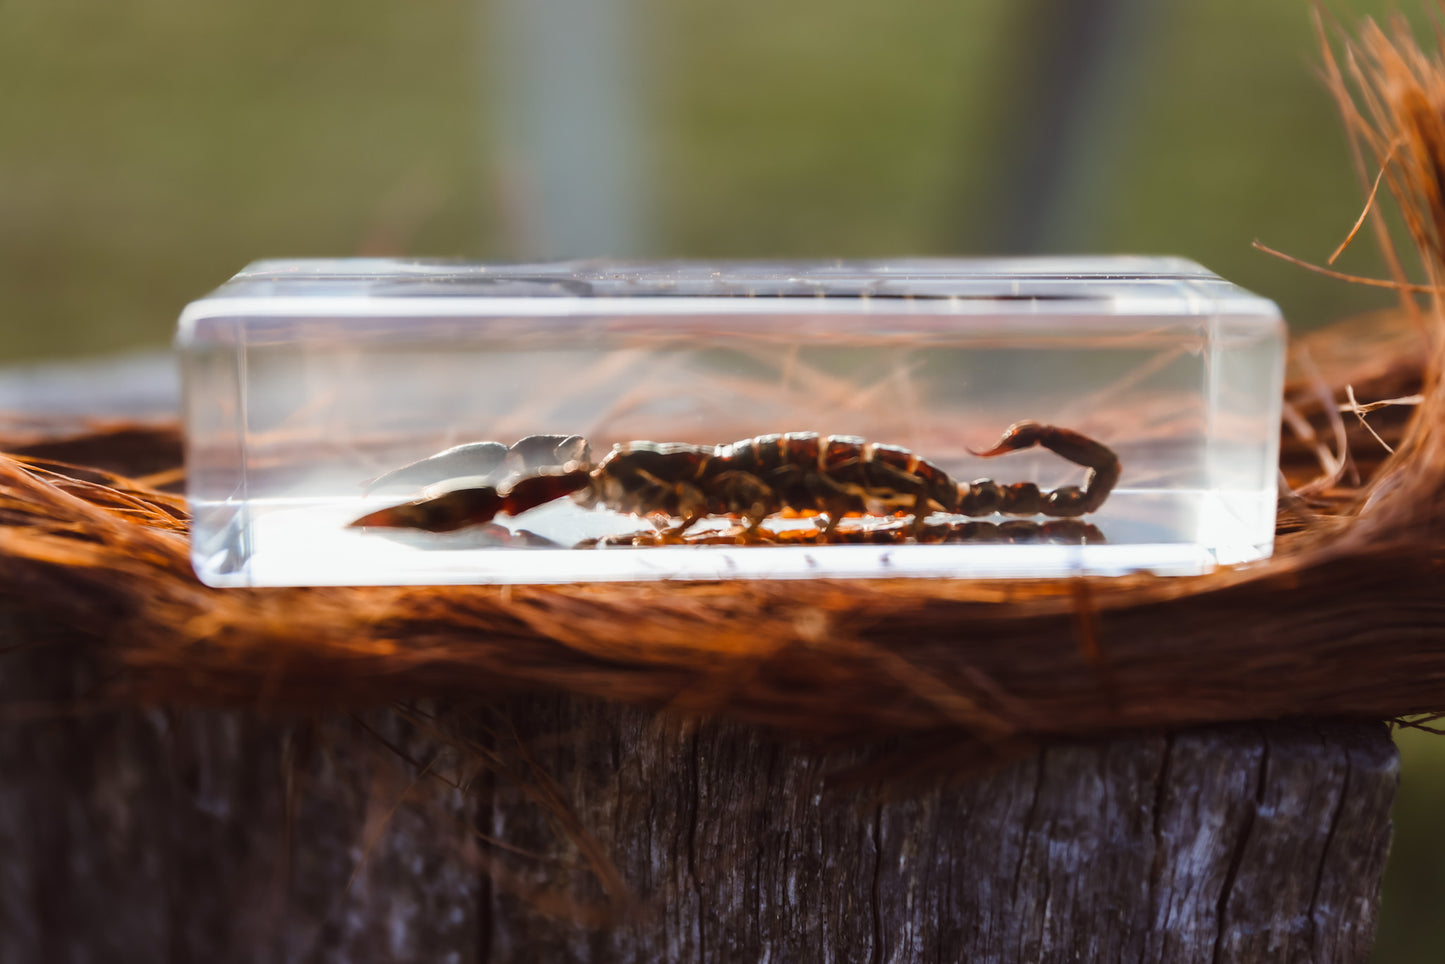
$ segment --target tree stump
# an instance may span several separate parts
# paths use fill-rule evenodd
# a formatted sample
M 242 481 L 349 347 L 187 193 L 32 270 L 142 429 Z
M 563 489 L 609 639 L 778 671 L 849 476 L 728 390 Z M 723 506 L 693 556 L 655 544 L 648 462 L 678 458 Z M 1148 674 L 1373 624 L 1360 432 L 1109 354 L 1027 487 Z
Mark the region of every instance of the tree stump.
M 1388 843 L 1398 761 L 1382 723 L 1281 722 L 1117 736 L 1109 741 L 1050 746 L 984 776 L 891 786 L 840 784 L 835 776 L 879 755 L 879 748 L 824 752 L 724 722 L 686 724 L 645 710 L 560 696 L 527 696 L 492 705 L 382 708 L 358 714 L 289 714 L 237 709 L 137 709 L 94 705 L 102 680 L 86 648 L 11 610 L 0 616 L 0 961 L 920 961 L 1366 961 Z

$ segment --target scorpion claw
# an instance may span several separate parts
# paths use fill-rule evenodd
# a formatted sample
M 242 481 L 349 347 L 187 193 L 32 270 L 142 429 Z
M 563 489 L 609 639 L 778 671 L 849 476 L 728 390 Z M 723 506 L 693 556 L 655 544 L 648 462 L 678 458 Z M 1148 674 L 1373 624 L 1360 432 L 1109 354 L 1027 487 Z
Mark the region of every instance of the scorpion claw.
M 459 489 L 372 512 L 350 523 L 350 528 L 402 528 L 436 532 L 446 532 L 490 521 L 504 507 L 505 501 L 494 487 L 478 487 Z
M 566 465 L 573 462 L 590 463 L 590 446 L 582 436 L 532 435 L 514 443 L 506 453 L 506 458 L 509 465 L 520 472 L 538 471 Z
M 461 476 L 486 476 L 495 473 L 501 466 L 508 453 L 507 446 L 494 442 L 478 442 L 459 445 L 384 473 L 363 483 L 363 490 L 368 492 L 381 487 L 399 485 L 426 485 Z
M 559 473 L 547 473 L 524 477 L 502 488 L 491 486 L 472 486 L 438 492 L 432 491 L 422 498 L 371 513 L 349 523 L 351 528 L 406 528 L 434 532 L 446 532 L 489 522 L 500 513 L 514 516 L 585 488 L 589 481 L 587 469 L 570 469 Z

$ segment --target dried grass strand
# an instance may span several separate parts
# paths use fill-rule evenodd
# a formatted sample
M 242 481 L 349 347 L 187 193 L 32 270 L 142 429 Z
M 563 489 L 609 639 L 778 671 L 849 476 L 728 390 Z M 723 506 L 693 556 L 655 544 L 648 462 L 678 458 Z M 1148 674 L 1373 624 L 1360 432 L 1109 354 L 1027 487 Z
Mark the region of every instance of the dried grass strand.
M 1332 279 L 1364 286 L 1386 288 L 1399 292 L 1416 293 L 1437 293 L 1441 290 L 1436 286 L 1400 280 L 1383 279 L 1361 276 L 1333 270 L 1313 263 L 1276 249 L 1256 239 L 1252 243 L 1252 248 L 1296 266 Z
M 1385 173 L 1385 165 L 1382 165 L 1375 178 L 1360 214 L 1345 237 L 1327 259 L 1326 264 L 1331 265 L 1346 251 L 1364 225 L 1373 207 Z M 1386 158 L 1386 166 L 1393 155 L 1399 144 L 1392 144 L 1390 151 Z

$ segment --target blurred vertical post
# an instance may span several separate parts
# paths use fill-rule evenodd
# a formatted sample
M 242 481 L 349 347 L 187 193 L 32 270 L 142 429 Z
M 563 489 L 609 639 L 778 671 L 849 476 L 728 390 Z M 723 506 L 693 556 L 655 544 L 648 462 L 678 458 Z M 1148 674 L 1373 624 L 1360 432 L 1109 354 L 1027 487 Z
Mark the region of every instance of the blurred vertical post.
M 495 116 L 493 174 L 510 256 L 522 258 L 641 255 L 649 250 L 648 147 L 642 73 L 644 37 L 633 0 L 490 0 L 483 12 L 492 66 L 487 78 L 493 89 Z
M 1104 213 L 1117 184 L 1113 173 L 1127 149 L 1128 121 L 1146 89 L 1146 66 L 1171 5 L 1145 0 L 1032 0 L 1017 7 L 1020 38 L 1013 46 L 1019 52 L 1013 82 L 1002 89 L 1013 91 L 1001 131 L 987 242 L 994 252 L 1034 253 L 1092 248 L 1096 219 Z

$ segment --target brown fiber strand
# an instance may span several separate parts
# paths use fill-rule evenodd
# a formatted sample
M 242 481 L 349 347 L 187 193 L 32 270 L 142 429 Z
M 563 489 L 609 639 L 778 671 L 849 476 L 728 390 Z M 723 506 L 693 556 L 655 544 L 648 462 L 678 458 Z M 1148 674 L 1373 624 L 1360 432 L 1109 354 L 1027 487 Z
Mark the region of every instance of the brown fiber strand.
M 1038 738 L 1230 720 L 1325 714 L 1377 718 L 1445 711 L 1445 458 L 1440 305 L 1436 295 L 1426 307 L 1405 296 L 1401 310 L 1306 338 L 1317 372 L 1304 371 L 1286 387 L 1296 429 L 1284 436 L 1282 472 L 1295 494 L 1281 501 L 1279 550 L 1270 561 L 1193 578 L 1126 577 L 1114 580 L 774 582 L 493 587 L 212 590 L 199 585 L 189 569 L 182 503 L 132 478 L 173 478 L 177 455 L 175 427 L 112 426 L 62 437 L 12 432 L 14 458 L 0 458 L 0 589 L 12 607 L 70 627 L 118 670 L 112 700 L 353 706 L 433 695 L 491 697 L 545 690 L 593 696 L 693 715 L 715 715 L 834 743 L 940 731 L 974 734 L 995 748 Z M 1433 293 L 1443 281 L 1439 256 L 1445 217 L 1445 65 L 1420 51 L 1397 24 L 1389 34 L 1370 23 L 1338 56 L 1326 47 L 1325 81 L 1338 100 L 1362 171 L 1376 171 L 1404 211 Z M 1321 476 L 1315 440 L 1340 431 L 1358 476 Z M 1419 394 L 1419 405 L 1381 407 L 1343 421 L 1338 408 L 1351 389 L 1361 405 Z M 1406 272 L 1391 254 L 1391 275 L 1403 291 Z

